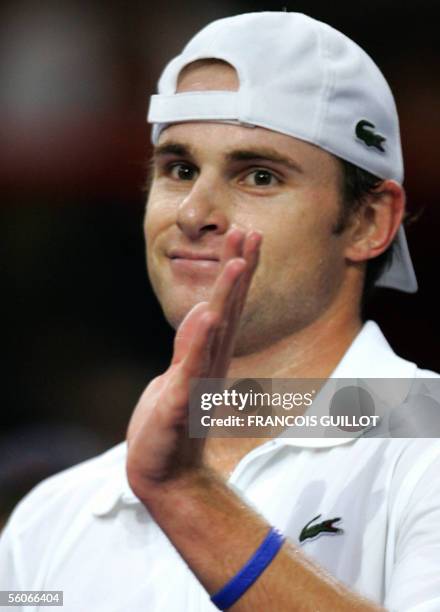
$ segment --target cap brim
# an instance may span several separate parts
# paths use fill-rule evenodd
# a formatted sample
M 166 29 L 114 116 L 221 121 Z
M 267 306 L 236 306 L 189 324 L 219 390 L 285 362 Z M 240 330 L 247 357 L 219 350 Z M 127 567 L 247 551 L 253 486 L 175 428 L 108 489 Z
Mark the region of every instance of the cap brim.
M 415 293 L 418 289 L 418 285 L 408 246 L 404 229 L 401 225 L 392 244 L 392 256 L 391 263 L 382 273 L 376 281 L 375 286 L 391 288 L 410 293 Z

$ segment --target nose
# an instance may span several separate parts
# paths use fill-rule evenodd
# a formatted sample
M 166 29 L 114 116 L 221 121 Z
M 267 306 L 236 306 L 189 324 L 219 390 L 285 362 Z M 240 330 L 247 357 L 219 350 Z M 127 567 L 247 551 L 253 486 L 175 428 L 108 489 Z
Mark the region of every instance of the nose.
M 229 221 L 226 210 L 227 204 L 219 186 L 199 178 L 194 184 L 191 190 L 180 204 L 177 213 L 177 224 L 180 230 L 191 240 L 197 240 L 207 233 L 220 234 L 226 233 L 229 227 Z

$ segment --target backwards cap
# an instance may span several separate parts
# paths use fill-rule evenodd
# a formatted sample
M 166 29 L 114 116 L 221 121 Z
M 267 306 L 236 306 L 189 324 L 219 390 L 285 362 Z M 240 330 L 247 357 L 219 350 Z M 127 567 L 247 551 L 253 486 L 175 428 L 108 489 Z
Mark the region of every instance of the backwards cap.
M 151 97 L 148 121 L 153 124 L 152 141 L 156 143 L 162 130 L 170 124 L 191 121 L 237 122 L 245 126 L 258 126 L 298 138 L 315 145 L 383 179 L 403 180 L 403 165 L 397 111 L 392 93 L 384 77 L 372 59 L 352 40 L 328 25 L 299 13 L 275 12 L 260 12 L 240 15 L 214 21 L 197 33 L 164 70 L 158 84 L 158 94 Z M 240 85 L 237 91 L 195 91 L 176 93 L 178 77 L 183 68 L 193 62 L 202 59 L 217 59 L 229 63 L 236 71 Z M 376 281 L 376 285 L 414 293 L 417 289 L 417 283 L 402 225 L 392 245 L 392 261 Z

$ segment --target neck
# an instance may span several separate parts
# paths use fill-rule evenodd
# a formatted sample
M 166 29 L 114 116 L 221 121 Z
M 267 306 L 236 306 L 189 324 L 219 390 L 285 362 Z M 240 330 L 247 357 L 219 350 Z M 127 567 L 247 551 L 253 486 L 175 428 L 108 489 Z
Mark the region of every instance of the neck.
M 362 324 L 359 316 L 341 316 L 342 313 L 326 313 L 326 315 L 300 330 L 287 335 L 259 351 L 233 358 L 228 373 L 228 378 L 327 378 L 335 368 L 361 328 Z
M 233 358 L 227 376 L 229 378 L 325 378 L 329 377 L 362 327 L 361 318 L 348 307 L 334 306 L 321 317 L 302 329 L 286 335 L 282 339 L 267 345 L 263 349 Z M 205 461 L 221 475 L 227 478 L 240 459 L 247 453 L 265 441 L 260 438 L 207 438 L 205 446 Z M 344 300 L 338 304 L 352 304 L 351 300 Z

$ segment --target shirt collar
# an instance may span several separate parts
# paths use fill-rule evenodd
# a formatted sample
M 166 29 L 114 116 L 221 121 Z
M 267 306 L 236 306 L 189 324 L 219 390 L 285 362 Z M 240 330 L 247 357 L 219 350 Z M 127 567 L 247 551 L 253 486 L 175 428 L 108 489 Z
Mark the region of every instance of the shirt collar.
M 403 359 L 396 355 L 385 338 L 378 325 L 373 321 L 367 321 L 353 341 L 332 374 L 331 378 L 391 378 L 413 378 L 417 369 L 415 364 Z
M 397 378 L 406 379 L 407 383 L 399 385 L 400 402 L 404 399 L 408 393 L 412 380 L 415 376 L 417 367 L 414 363 L 405 360 L 396 355 L 385 338 L 378 325 L 373 321 L 367 321 L 356 336 L 331 375 L 331 379 L 388 379 L 374 389 L 386 401 L 396 400 L 396 386 L 392 380 Z M 328 448 L 354 442 L 357 438 L 352 436 L 348 438 L 344 437 L 297 438 L 281 437 L 277 438 L 278 444 L 304 448 Z M 363 434 L 361 429 L 359 435 Z
M 398 378 L 409 379 L 408 386 L 416 373 L 416 365 L 397 356 L 393 351 L 376 323 L 372 321 L 367 321 L 358 334 L 331 375 L 331 378 L 360 378 L 365 379 L 384 378 L 389 379 Z M 109 481 L 97 492 L 92 505 L 92 513 L 96 516 L 104 516 L 109 514 L 119 502 L 126 506 L 140 503 L 129 486 L 125 469 L 125 461 L 127 449 L 126 442 L 122 442 L 110 452 L 115 454 L 116 464 L 109 473 Z M 258 456 L 282 446 L 291 446 L 301 448 L 312 448 L 316 449 L 334 447 L 352 442 L 357 438 L 284 438 L 280 437 L 263 444 L 252 451 L 249 455 Z
M 107 468 L 108 474 L 106 483 L 98 490 L 92 501 L 92 506 L 91 510 L 94 515 L 98 517 L 108 515 L 117 505 L 119 501 L 124 505 L 131 505 L 140 503 L 138 499 L 134 494 L 129 485 L 125 469 L 127 450 L 127 444 L 125 440 L 110 451 L 113 460 L 111 465 Z

